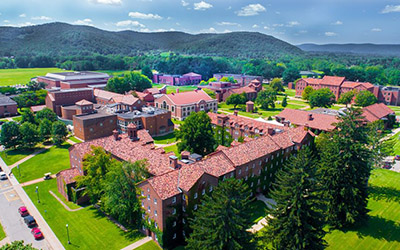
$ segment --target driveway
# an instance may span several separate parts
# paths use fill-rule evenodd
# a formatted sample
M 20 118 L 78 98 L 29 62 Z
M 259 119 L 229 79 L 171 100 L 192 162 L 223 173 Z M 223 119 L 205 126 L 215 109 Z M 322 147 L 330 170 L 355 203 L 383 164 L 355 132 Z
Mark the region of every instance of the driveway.
M 20 206 L 24 206 L 24 204 L 14 189 L 9 180 L 2 180 L 0 183 L 0 221 L 6 233 L 7 237 L 7 242 L 10 242 L 18 240 L 22 240 L 26 243 L 32 244 L 34 248 L 41 249 L 50 249 L 46 240 L 44 239 L 36 241 L 28 228 L 23 221 L 23 218 L 19 214 L 17 210 Z

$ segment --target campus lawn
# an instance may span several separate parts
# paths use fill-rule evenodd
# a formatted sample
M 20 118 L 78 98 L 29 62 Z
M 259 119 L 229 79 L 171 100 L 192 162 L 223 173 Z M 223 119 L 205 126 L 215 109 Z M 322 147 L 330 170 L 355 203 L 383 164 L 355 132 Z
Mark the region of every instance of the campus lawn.
M 38 76 L 42 76 L 48 73 L 53 72 L 65 72 L 64 70 L 57 68 L 20 68 L 18 69 L 0 69 L 0 86 L 4 86 L 22 84 L 27 84 L 30 80 L 30 79 Z
M 394 141 L 393 149 L 394 155 L 400 155 L 400 132 L 396 134 L 391 137 L 388 141 L 391 140 L 389 141 Z
M 57 184 L 55 179 L 24 187 L 24 189 L 35 205 L 56 235 L 66 249 L 77 249 L 81 250 L 88 249 L 120 249 L 129 245 L 143 237 L 140 233 L 135 230 L 126 233 L 124 232 L 94 208 L 90 206 L 78 211 L 72 212 L 66 210 L 48 191 L 57 189 Z M 66 224 L 68 224 L 71 245 L 67 244 L 67 240 Z M 38 185 L 40 203 L 37 202 L 37 193 L 34 191 Z
M 400 116 L 400 106 L 387 106 L 390 108 L 394 111 L 396 112 L 394 113 L 398 116 Z
M 174 118 L 172 118 L 172 122 L 175 124 L 181 125 L 185 122 L 184 121 L 178 120 Z
M 150 241 L 137 248 L 134 249 L 136 250 L 159 250 L 161 249 L 154 241 Z
M 166 135 L 157 137 L 153 137 L 155 145 L 156 144 L 168 144 L 176 142 L 177 138 L 176 137 L 175 131 Z
M 177 145 L 175 143 L 175 145 L 164 147 L 164 149 L 166 153 L 173 152 L 174 152 L 177 157 L 180 157 L 180 153 L 179 153 Z
M 390 170 L 380 169 L 374 169 L 369 182 L 370 192 L 368 205 L 368 209 L 370 209 L 368 222 L 364 225 L 360 227 L 353 228 L 346 230 L 335 230 L 327 234 L 325 238 L 329 245 L 328 249 L 358 249 L 362 250 L 367 249 L 400 249 L 400 174 Z
M 69 137 L 69 139 L 70 140 L 76 143 L 81 143 L 82 141 L 73 136 Z
M 267 216 L 267 207 L 264 202 L 260 201 L 261 200 L 257 200 L 253 202 L 249 205 L 251 206 L 249 216 L 254 223 L 256 223 L 262 219 L 266 216 Z
M 45 173 L 52 172 L 50 173 L 55 174 L 62 170 L 70 168 L 69 155 L 68 148 L 72 145 L 65 143 L 60 146 L 54 146 L 42 152 L 30 159 L 21 164 L 20 165 L 20 169 L 15 168 L 11 169 L 14 175 L 21 184 L 25 182 L 43 177 Z
M 3 160 L 8 166 L 12 165 L 17 162 L 28 156 L 36 151 L 40 150 L 41 148 L 42 147 L 38 146 L 33 149 L 20 149 L 10 150 L 10 149 L 3 151 L 0 152 L 0 155 Z
M 296 93 L 295 89 L 289 89 L 286 87 L 284 87 L 285 91 L 285 94 L 291 97 L 294 97 Z
M 4 239 L 6 236 L 6 235 L 3 228 L 1 224 L 0 225 L 0 241 Z
M 173 86 L 167 85 L 167 94 L 174 92 L 176 93 L 176 91 L 178 88 L 180 92 L 183 92 L 192 91 L 198 88 L 196 87 L 198 86 Z M 164 86 L 164 84 L 154 84 L 153 82 L 152 87 L 155 88 L 160 88 Z
M 22 120 L 22 116 L 15 116 L 17 117 L 12 117 L 12 120 L 16 122 L 21 122 Z

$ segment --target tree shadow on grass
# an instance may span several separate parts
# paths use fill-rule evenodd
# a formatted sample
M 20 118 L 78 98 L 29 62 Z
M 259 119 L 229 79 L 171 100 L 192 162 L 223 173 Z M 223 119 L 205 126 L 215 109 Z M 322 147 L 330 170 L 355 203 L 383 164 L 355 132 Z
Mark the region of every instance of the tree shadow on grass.
M 368 221 L 364 225 L 356 227 L 345 229 L 341 231 L 346 232 L 356 232 L 357 236 L 361 239 L 368 236 L 379 240 L 384 240 L 390 242 L 397 241 L 395 242 L 400 242 L 400 224 L 394 221 L 390 220 L 377 216 L 369 216 Z
M 371 186 L 369 188 L 369 198 L 371 198 L 375 200 L 383 200 L 388 202 L 392 202 L 392 201 L 400 203 L 400 190 L 391 187 Z

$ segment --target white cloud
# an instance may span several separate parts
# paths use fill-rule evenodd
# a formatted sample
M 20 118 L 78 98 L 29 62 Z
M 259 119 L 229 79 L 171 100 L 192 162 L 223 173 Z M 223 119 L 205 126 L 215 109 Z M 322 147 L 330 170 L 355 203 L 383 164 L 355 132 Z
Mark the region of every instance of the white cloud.
M 299 26 L 301 24 L 297 21 L 291 21 L 289 22 L 288 22 L 286 26 L 289 27 Z
M 21 23 L 17 24 L 9 24 L 9 21 L 7 20 L 5 20 L 7 24 L 3 26 L 12 27 L 20 27 L 29 26 L 33 26 L 34 24 L 30 22 Z
M 26 17 L 26 14 L 24 13 L 22 14 L 20 14 L 19 17 L 24 18 Z
M 89 0 L 90 2 L 98 4 L 114 5 L 120 5 L 122 4 L 122 0 Z
M 331 24 L 334 25 L 342 25 L 343 23 L 344 22 L 337 20 L 339 21 L 337 21 Z
M 259 28 L 259 25 L 255 24 L 251 27 L 254 28 Z
M 159 29 L 151 30 L 147 28 L 143 28 L 145 29 L 140 29 L 141 32 L 163 32 L 174 31 L 176 30 L 172 28 L 170 29 Z
M 331 37 L 336 36 L 337 36 L 337 33 L 331 32 L 325 32 L 325 36 Z
M 260 12 L 265 12 L 266 10 L 266 8 L 260 4 L 250 4 L 246 6 L 241 8 L 241 10 L 236 12 L 238 16 L 252 16 L 259 15 Z
M 400 12 L 400 5 L 386 5 L 384 9 L 380 12 L 384 14 L 387 13 L 396 12 Z
M 383 30 L 379 28 L 372 28 L 371 31 L 374 32 L 380 32 Z
M 271 28 L 267 26 L 264 26 L 263 29 L 267 30 L 271 30 Z
M 283 27 L 285 25 L 283 24 L 274 24 L 271 26 L 276 27 Z
M 48 21 L 53 19 L 51 17 L 43 16 L 36 16 L 38 17 L 33 17 L 30 19 L 35 20 L 39 20 Z
M 209 3 L 202 1 L 201 2 L 195 3 L 194 4 L 194 9 L 197 10 L 205 10 L 213 7 L 213 5 Z
M 217 33 L 217 30 L 215 28 L 211 27 L 208 29 L 206 29 L 200 30 L 200 33 Z
M 5 23 L 9 23 L 11 21 L 7 20 L 2 21 Z
M 138 12 L 129 12 L 129 14 L 128 15 L 133 18 L 142 19 L 151 19 L 160 20 L 163 18 L 157 14 L 150 14 L 152 13 L 147 14 Z
M 275 14 L 280 15 L 281 13 L 282 12 L 276 11 Z
M 183 0 L 181 2 L 182 6 L 186 7 L 187 5 L 188 7 L 189 3 Z
M 120 21 L 116 23 L 116 26 L 121 27 L 125 27 L 129 26 L 138 27 L 144 28 L 146 26 L 142 24 L 137 21 L 127 20 L 123 21 Z
M 92 21 L 91 19 L 87 18 L 86 19 L 74 21 L 73 24 L 78 25 L 82 25 L 93 26 Z
M 240 27 L 241 25 L 239 23 L 229 22 L 218 22 L 217 25 L 224 26 L 236 26 Z

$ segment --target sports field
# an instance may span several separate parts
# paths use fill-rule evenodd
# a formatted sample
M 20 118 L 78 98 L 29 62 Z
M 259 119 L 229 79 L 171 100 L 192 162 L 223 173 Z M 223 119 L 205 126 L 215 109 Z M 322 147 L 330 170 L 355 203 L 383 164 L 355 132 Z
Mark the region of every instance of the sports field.
M 0 86 L 5 86 L 21 84 L 27 84 L 30 80 L 32 78 L 45 75 L 50 72 L 63 72 L 64 70 L 57 68 L 21 68 L 19 69 L 0 69 Z

